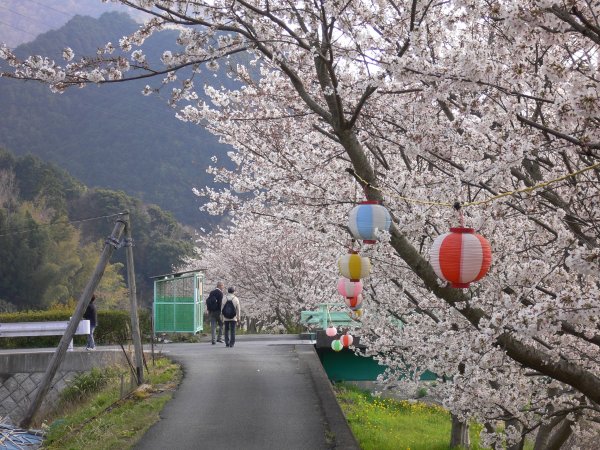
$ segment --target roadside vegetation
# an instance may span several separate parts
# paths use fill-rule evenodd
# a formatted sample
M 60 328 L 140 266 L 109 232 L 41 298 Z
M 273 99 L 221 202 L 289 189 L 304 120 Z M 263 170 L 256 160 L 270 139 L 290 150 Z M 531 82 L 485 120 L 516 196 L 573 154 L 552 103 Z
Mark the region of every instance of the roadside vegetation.
M 130 373 L 121 368 L 94 369 L 90 372 L 77 376 L 61 394 L 61 399 L 58 406 L 53 413 L 45 418 L 41 426 L 47 433 L 43 448 L 52 449 L 130 449 L 159 418 L 159 413 L 171 397 L 181 378 L 181 367 L 165 358 L 159 358 L 153 366 L 149 364 L 150 373 L 146 375 L 146 384 L 130 390 Z
M 449 445 L 451 429 L 451 418 L 449 412 L 440 406 L 416 401 L 398 400 L 377 397 L 366 391 L 348 384 L 341 383 L 335 386 L 335 391 L 339 402 L 350 426 L 359 443 L 362 450 L 449 450 Z M 470 430 L 471 450 L 484 450 L 479 444 L 479 434 L 481 430 L 481 425 L 471 423 Z M 531 448 L 526 445 L 525 449 Z

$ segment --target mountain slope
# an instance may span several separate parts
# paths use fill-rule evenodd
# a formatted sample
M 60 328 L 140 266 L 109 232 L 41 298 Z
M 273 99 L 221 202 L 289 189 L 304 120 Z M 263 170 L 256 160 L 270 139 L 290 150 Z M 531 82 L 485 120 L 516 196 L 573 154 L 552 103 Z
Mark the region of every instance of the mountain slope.
M 145 81 L 72 89 L 61 95 L 52 94 L 47 87 L 37 83 L 0 78 L 0 102 L 2 114 L 0 121 L 0 146 L 19 154 L 31 153 L 60 166 L 87 185 L 120 190 L 171 211 L 181 222 L 197 227 L 207 227 L 211 219 L 198 211 L 199 201 L 192 193 L 192 188 L 212 184 L 212 179 L 205 172 L 212 155 L 224 160 L 229 147 L 218 143 L 218 139 L 200 127 L 179 121 L 174 116 L 175 111 L 167 106 L 165 99 L 155 96 L 145 97 L 141 94 Z M 19 55 L 42 54 L 58 58 L 64 47 L 69 46 L 79 55 L 93 55 L 97 47 L 110 41 L 117 43 L 119 38 L 136 30 L 137 24 L 124 13 L 105 13 L 98 19 L 78 15 L 62 28 L 41 35 L 31 43 L 18 47 L 16 51 Z M 150 60 L 157 58 L 175 41 L 175 31 L 153 37 L 147 41 L 151 49 L 148 54 Z M 229 80 L 221 73 L 216 83 L 228 84 Z M 211 83 L 216 82 L 211 73 Z

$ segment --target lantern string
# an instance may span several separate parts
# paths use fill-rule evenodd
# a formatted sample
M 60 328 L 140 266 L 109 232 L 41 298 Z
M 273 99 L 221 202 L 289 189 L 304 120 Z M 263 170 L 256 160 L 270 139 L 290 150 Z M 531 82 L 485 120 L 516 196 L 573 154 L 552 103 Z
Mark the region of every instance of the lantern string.
M 513 196 L 520 193 L 530 192 L 576 176 L 583 173 L 600 167 L 600 161 L 598 163 L 585 167 L 577 171 L 546 181 L 530 186 L 506 192 L 501 193 L 483 200 L 461 203 L 460 207 L 477 206 L 489 203 L 508 196 Z M 447 206 L 454 207 L 456 203 L 442 202 L 424 200 L 407 197 L 391 192 L 387 192 L 381 188 L 374 185 L 365 180 L 352 169 L 347 169 L 347 171 L 360 181 L 364 188 L 368 187 L 391 197 L 394 197 L 411 203 L 436 206 Z
M 464 226 L 464 217 L 462 209 L 462 206 L 460 202 L 455 202 L 453 205 L 453 207 L 456 211 L 457 213 L 460 226 L 462 229 Z

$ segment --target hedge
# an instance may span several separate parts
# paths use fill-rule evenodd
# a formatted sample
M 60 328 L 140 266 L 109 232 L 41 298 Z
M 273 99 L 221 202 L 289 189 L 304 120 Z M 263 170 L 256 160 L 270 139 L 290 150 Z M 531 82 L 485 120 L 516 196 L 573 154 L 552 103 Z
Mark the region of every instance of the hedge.
M 98 325 L 93 336 L 97 344 L 111 344 L 126 343 L 131 341 L 129 312 L 120 310 L 98 310 Z M 58 321 L 69 321 L 70 312 L 62 310 L 49 310 L 47 311 L 31 311 L 11 313 L 0 313 L 0 323 Z M 45 336 L 9 338 L 0 336 L 0 348 L 6 349 L 23 348 L 33 348 L 56 347 L 60 340 L 61 336 Z M 140 331 L 143 339 L 151 336 L 151 319 L 149 311 L 145 309 L 139 309 Z M 86 341 L 86 335 L 75 335 L 74 345 L 84 345 Z

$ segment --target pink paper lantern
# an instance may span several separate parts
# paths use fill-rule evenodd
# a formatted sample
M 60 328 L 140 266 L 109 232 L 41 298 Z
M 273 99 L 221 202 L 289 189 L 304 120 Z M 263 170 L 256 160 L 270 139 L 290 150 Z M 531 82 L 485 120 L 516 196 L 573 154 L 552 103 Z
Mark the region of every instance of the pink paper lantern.
M 347 298 L 357 297 L 362 291 L 363 286 L 361 281 L 352 281 L 346 278 L 339 278 L 337 287 L 339 294 Z
M 335 327 L 331 326 L 326 329 L 326 335 L 330 337 L 333 337 L 337 335 L 337 330 Z

